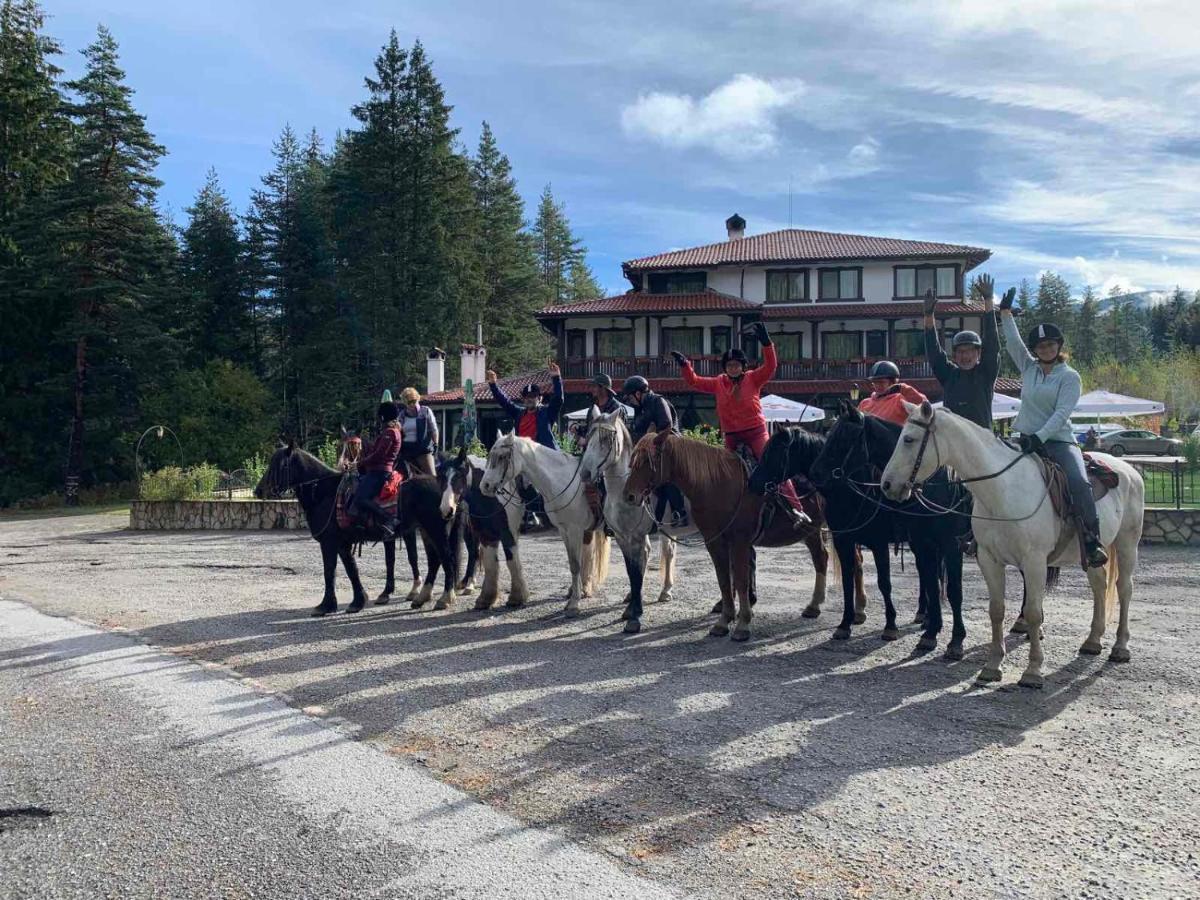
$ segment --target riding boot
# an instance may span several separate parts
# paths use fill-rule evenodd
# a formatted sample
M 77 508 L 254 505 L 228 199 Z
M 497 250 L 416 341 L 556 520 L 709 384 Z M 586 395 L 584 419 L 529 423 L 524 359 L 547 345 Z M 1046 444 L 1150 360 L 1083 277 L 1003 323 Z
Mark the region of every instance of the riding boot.
M 965 557 L 975 557 L 977 548 L 974 536 L 973 531 L 969 531 L 958 538 L 960 550 Z
M 1108 555 L 1097 538 L 1093 535 L 1088 534 L 1085 539 L 1085 555 L 1088 568 L 1101 567 L 1105 566 L 1108 561 Z

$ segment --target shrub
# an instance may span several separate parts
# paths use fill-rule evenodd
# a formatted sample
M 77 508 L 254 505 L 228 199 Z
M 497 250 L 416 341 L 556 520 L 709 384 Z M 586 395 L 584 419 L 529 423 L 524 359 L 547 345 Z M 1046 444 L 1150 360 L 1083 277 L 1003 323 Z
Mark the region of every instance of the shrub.
M 217 487 L 221 477 L 221 471 L 211 464 L 204 463 L 187 469 L 176 467 L 168 467 L 143 475 L 139 492 L 140 498 L 148 500 L 176 500 L 197 499 L 210 496 Z
M 242 461 L 242 468 L 246 474 L 246 478 L 249 483 L 256 485 L 260 482 L 267 468 L 269 461 L 267 457 L 261 452 L 257 452 L 252 456 Z
M 322 443 L 317 446 L 315 454 L 323 463 L 332 468 L 337 468 L 340 449 L 339 441 L 335 438 L 329 435 Z
M 1194 471 L 1200 469 L 1200 438 L 1190 436 L 1183 441 L 1182 454 L 1185 460 L 1186 468 L 1190 471 Z
M 683 436 L 714 446 L 723 446 L 723 441 L 719 429 L 703 422 L 702 424 L 692 429 L 683 430 Z

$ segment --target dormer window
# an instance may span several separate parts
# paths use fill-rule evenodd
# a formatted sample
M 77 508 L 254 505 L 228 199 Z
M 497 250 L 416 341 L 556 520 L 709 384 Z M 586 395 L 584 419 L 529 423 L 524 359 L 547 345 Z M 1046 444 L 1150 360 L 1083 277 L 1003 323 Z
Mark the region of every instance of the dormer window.
M 697 293 L 705 291 L 707 287 L 707 271 L 694 271 L 650 273 L 648 277 L 649 292 L 653 294 L 678 294 Z
M 894 268 L 895 286 L 894 298 L 900 300 L 911 300 L 923 297 L 927 291 L 933 290 L 937 298 L 951 299 L 959 297 L 959 265 L 924 265 L 922 266 L 898 266 Z

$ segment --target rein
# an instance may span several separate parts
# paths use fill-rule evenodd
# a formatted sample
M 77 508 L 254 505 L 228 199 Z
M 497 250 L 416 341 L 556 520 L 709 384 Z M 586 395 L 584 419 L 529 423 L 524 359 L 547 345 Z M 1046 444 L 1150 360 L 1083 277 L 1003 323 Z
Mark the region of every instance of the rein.
M 743 478 L 737 505 L 726 524 L 710 538 L 704 538 L 701 532 L 701 541 L 687 540 L 673 536 L 667 532 L 667 525 L 656 518 L 649 505 L 649 492 L 642 498 L 642 507 L 644 512 L 659 529 L 661 533 L 674 543 L 681 546 L 690 547 L 707 546 L 722 537 L 736 522 L 748 490 L 748 479 Z M 651 487 L 651 491 L 665 486 L 668 482 L 664 480 L 659 481 L 659 470 L 662 456 L 665 451 L 665 443 L 659 450 L 656 461 L 656 456 L 647 452 L 652 476 L 655 480 Z

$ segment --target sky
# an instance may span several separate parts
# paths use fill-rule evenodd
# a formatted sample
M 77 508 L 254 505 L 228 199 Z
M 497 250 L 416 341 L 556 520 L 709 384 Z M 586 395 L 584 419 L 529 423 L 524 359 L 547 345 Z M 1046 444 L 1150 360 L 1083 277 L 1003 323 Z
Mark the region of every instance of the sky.
M 160 164 L 161 201 L 179 223 L 211 166 L 239 211 L 271 163 L 271 144 L 286 123 L 302 133 L 315 128 L 327 141 L 354 124 L 349 108 L 365 96 L 363 80 L 393 26 L 403 45 L 422 40 L 445 90 L 462 143 L 473 149 L 486 119 L 511 162 L 530 213 L 548 183 L 586 245 L 598 280 L 611 294 L 627 289 L 619 264 L 626 259 L 725 239 L 724 219 L 736 211 L 748 221 L 747 234 L 793 227 L 971 244 L 994 251 L 986 265 L 1000 287 L 1053 269 L 1078 288 L 1200 289 L 1200 21 L 1190 0 L 722 0 L 607 2 L 308 0 L 209 0 L 199 3 L 134 0 L 45 0 L 49 31 L 64 44 L 67 74 L 79 74 L 81 50 L 102 22 L 115 34 L 138 109 L 169 154 Z

